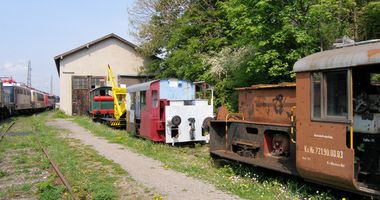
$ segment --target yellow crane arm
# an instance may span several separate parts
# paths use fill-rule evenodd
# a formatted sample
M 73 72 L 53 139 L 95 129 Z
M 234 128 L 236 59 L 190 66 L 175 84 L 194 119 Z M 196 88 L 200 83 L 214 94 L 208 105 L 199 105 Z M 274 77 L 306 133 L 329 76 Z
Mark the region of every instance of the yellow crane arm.
M 126 106 L 125 108 L 126 98 L 126 88 L 122 88 L 118 87 L 115 86 L 115 78 L 113 75 L 110 65 L 109 64 L 107 68 L 108 74 L 108 81 L 110 81 L 112 86 L 112 94 L 114 101 L 114 115 L 115 119 L 119 120 L 126 112 Z

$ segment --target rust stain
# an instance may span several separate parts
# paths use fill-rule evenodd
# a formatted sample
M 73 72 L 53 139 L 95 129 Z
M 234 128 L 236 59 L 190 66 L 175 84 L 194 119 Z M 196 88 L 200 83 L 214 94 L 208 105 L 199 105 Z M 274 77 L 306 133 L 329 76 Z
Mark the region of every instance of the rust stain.
M 229 112 L 227 107 L 223 105 L 223 107 L 222 105 L 219 109 L 218 107 L 217 116 L 217 120 L 225 120 L 225 119 Z
M 279 88 L 283 88 L 294 87 L 297 85 L 293 82 L 282 82 L 284 83 L 274 84 L 265 84 L 253 85 L 250 87 L 236 88 L 235 90 L 247 90 L 264 89 L 269 89 L 274 88 L 272 89 Z
M 380 49 L 372 49 L 368 51 L 368 58 L 371 58 L 377 55 L 380 55 Z
M 245 120 L 260 123 L 264 122 L 269 123 L 274 123 L 286 125 L 290 125 L 290 116 L 286 113 L 290 113 L 291 107 L 295 106 L 296 89 L 294 83 L 285 83 L 287 84 L 269 85 L 256 85 L 246 88 L 242 90 L 238 90 L 239 96 L 239 112 L 244 115 Z

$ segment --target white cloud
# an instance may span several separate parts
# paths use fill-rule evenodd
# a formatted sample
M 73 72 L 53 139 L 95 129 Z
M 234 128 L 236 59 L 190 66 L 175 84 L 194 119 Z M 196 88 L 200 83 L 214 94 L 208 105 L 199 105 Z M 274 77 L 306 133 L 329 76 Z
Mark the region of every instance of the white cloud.
M 5 62 L 4 64 L 0 65 L 0 77 L 10 77 L 12 78 L 18 82 L 26 82 L 27 70 L 27 61 L 21 60 L 16 61 L 18 62 Z
M 1 66 L 0 69 L 2 74 L 12 74 L 16 72 L 16 73 L 22 71 L 26 71 L 27 67 L 27 63 L 25 62 L 19 62 L 15 63 L 11 62 L 7 62 Z

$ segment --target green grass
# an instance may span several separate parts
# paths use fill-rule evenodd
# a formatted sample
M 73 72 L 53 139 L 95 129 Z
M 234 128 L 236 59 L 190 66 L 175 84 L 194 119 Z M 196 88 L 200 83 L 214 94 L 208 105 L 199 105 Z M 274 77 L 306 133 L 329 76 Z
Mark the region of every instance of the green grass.
M 74 117 L 75 121 L 81 126 L 88 129 L 94 134 L 105 138 L 111 142 L 121 144 L 131 150 L 160 161 L 163 163 L 165 168 L 169 168 L 206 181 L 214 185 L 221 190 L 232 193 L 246 199 L 321 199 L 341 199 L 346 197 L 352 195 L 341 191 L 308 183 L 294 176 L 288 176 L 283 174 L 260 168 L 256 168 L 251 166 L 231 161 L 221 160 L 213 160 L 210 156 L 208 150 L 208 145 L 195 145 L 195 147 L 173 147 L 166 144 L 156 143 L 146 140 L 134 137 L 133 134 L 128 133 L 124 130 L 114 130 L 101 124 L 96 124 L 86 117 Z M 355 196 L 355 199 L 362 198 Z
M 1 141 L 0 146 L 0 165 L 5 166 L 12 167 L 13 169 L 12 175 L 4 171 L 0 171 L 0 179 L 6 180 L 8 178 L 22 174 L 29 175 L 25 177 L 26 181 L 35 179 L 45 168 L 46 163 L 38 148 L 38 145 L 34 141 L 33 136 L 26 136 L 24 137 L 6 137 Z M 24 195 L 29 196 L 35 196 L 34 192 L 37 190 L 30 183 L 26 183 L 19 185 L 19 183 L 12 186 L 5 188 L 0 193 L 0 199 L 16 198 Z M 8 128 L 11 122 L 16 120 L 21 124 L 25 124 L 27 120 L 23 118 L 14 118 L 7 121 L 1 123 L 0 130 L 3 131 Z M 38 174 L 29 173 L 31 169 L 37 169 Z M 29 126 L 24 127 L 25 132 L 30 132 L 31 130 Z M 15 129 L 19 129 L 16 126 Z
M 59 110 L 54 110 L 53 118 L 68 118 L 68 117 L 63 111 Z
M 29 136 L 23 137 L 6 137 L 0 145 L 0 161 L 8 150 L 16 151 L 33 150 L 39 154 L 31 156 L 22 152 L 11 159 L 18 165 L 15 166 L 18 172 L 23 173 L 28 172 L 28 168 L 33 164 L 42 170 L 49 171 L 49 176 L 46 181 L 39 183 L 36 187 L 36 192 L 40 199 L 68 199 L 69 195 L 51 168 L 48 161 L 41 152 L 37 141 L 37 137 L 49 153 L 49 155 L 57 164 L 77 196 L 81 199 L 118 199 L 120 195 L 127 195 L 125 191 L 119 191 L 121 190 L 116 183 L 123 178 L 128 177 L 127 172 L 122 169 L 119 165 L 108 160 L 98 154 L 92 148 L 82 145 L 76 140 L 64 137 L 65 132 L 49 126 L 45 126 L 46 119 L 52 115 L 55 117 L 66 118 L 58 112 L 50 113 L 47 112 L 27 117 L 18 117 L 14 119 L 16 121 L 15 130 L 33 133 Z M 14 190 L 22 192 L 33 186 L 27 185 L 19 188 L 14 188 L 0 192 L 0 198 L 13 196 Z M 127 179 L 132 188 L 141 187 L 131 179 Z M 0 173 L 0 176 L 6 176 L 6 173 Z
M 0 199 L 2 199 L 15 198 L 21 194 L 28 195 L 32 195 L 31 189 L 32 187 L 32 185 L 28 184 L 25 184 L 21 185 L 13 186 L 9 188 L 8 188 L 4 191 L 0 191 Z M 6 198 L 7 197 L 9 198 Z
M 62 185 L 55 183 L 56 176 L 52 176 L 46 181 L 42 182 L 38 184 L 39 199 L 44 200 L 62 199 L 65 194 L 65 187 Z

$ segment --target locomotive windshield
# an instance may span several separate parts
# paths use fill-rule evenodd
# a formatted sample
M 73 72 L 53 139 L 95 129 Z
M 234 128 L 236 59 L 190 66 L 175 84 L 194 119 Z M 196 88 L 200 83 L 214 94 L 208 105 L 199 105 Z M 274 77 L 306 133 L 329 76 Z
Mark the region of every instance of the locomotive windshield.
M 12 86 L 4 86 L 3 90 L 4 98 L 4 102 L 7 103 L 14 103 L 14 87 Z

